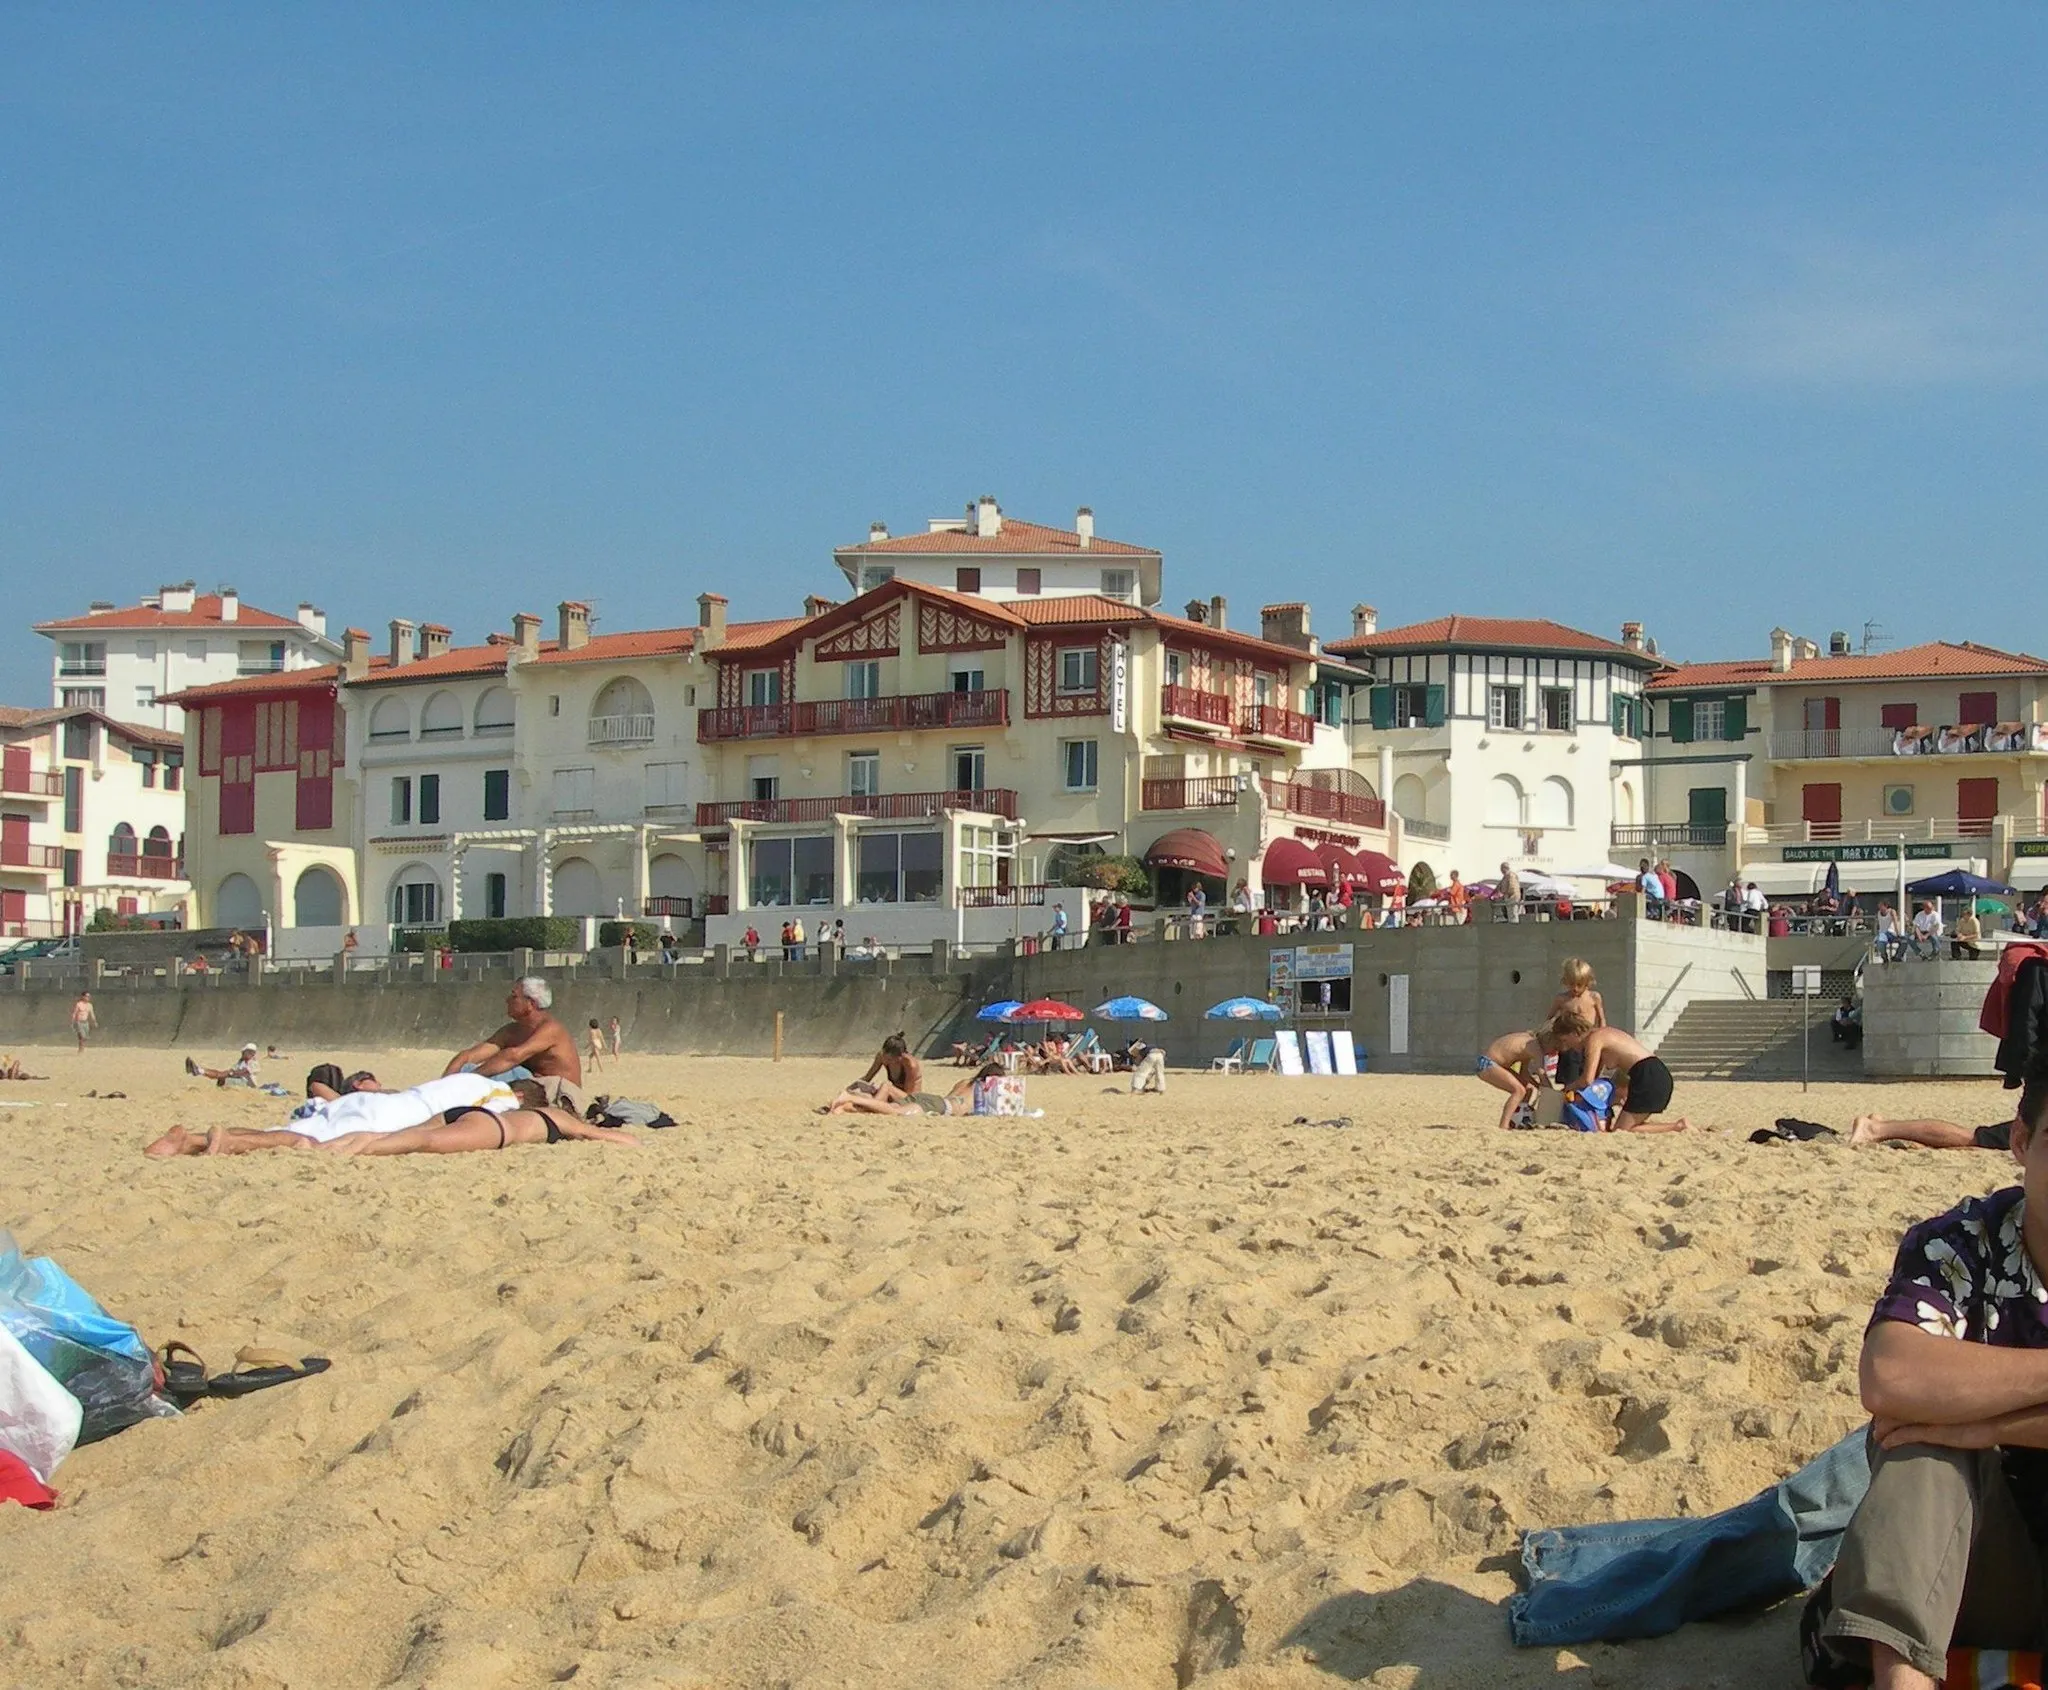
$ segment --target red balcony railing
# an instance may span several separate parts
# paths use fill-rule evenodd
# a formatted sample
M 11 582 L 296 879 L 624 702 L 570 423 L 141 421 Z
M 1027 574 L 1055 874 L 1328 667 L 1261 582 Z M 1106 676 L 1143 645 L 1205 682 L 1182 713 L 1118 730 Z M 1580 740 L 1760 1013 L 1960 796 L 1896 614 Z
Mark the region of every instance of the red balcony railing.
M 1265 780 L 1262 784 L 1267 802 L 1275 808 L 1293 814 L 1365 828 L 1384 830 L 1386 823 L 1386 808 L 1384 800 L 1308 784 Z
M 124 878 L 166 880 L 175 880 L 183 877 L 183 864 L 174 857 L 137 853 L 118 853 L 110 851 L 107 858 L 107 873 L 110 878 Z
M 63 855 L 60 847 L 18 840 L 0 841 L 0 867 L 59 870 L 63 867 Z
M 1238 777 L 1233 776 L 1191 778 L 1148 779 L 1141 781 L 1141 809 L 1148 811 L 1234 807 L 1238 801 L 1240 789 Z
M 1162 715 L 1197 721 L 1227 730 L 1231 724 L 1231 700 L 1226 696 L 1199 690 L 1185 685 L 1169 684 L 1162 687 L 1161 706 Z
M 842 814 L 885 819 L 919 819 L 943 809 L 969 810 L 995 814 L 1014 820 L 1018 814 L 1018 794 L 1012 789 L 958 790 L 866 796 L 838 796 L 699 803 L 695 823 L 701 827 L 719 826 L 734 820 L 773 823 L 825 821 Z
M 706 708 L 698 712 L 699 743 L 817 735 L 874 735 L 888 732 L 998 728 L 1008 725 L 1008 690 L 952 691 L 858 699 L 810 700 L 758 706 Z
M 1313 740 L 1314 721 L 1309 716 L 1282 707 L 1270 705 L 1251 705 L 1240 722 L 1240 731 L 1247 736 L 1306 744 Z
M 0 770 L 0 792 L 39 798 L 60 798 L 63 794 L 63 778 L 60 770 L 35 770 L 12 764 Z

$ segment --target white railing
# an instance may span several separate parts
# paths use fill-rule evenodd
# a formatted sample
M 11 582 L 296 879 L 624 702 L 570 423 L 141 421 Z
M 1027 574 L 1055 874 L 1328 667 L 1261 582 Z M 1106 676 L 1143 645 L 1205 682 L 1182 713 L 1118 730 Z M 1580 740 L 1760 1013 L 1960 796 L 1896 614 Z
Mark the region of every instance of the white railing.
M 1995 824 L 1992 818 L 1916 817 L 1846 820 L 1836 823 L 1806 822 L 1751 824 L 1742 830 L 1746 844 L 1926 841 L 1953 841 L 1991 837 Z
M 652 713 L 622 715 L 591 717 L 588 722 L 587 744 L 591 746 L 616 746 L 650 744 L 654 737 L 655 719 Z
M 1768 736 L 1768 755 L 1774 760 L 1821 760 L 1839 758 L 1897 758 L 1904 760 L 1920 756 L 2008 755 L 2048 749 L 2048 734 L 2038 725 L 2014 723 L 1997 725 L 1954 728 L 1935 727 L 1904 730 L 1877 728 L 1777 732 Z

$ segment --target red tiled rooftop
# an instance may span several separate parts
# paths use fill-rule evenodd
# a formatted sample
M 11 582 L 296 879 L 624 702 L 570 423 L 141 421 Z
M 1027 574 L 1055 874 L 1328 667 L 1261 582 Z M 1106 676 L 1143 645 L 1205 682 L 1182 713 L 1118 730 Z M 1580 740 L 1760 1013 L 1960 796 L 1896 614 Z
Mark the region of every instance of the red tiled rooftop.
M 34 624 L 36 632 L 59 632 L 116 629 L 128 630 L 210 628 L 268 631 L 293 630 L 312 636 L 296 619 L 279 616 L 240 601 L 236 621 L 224 621 L 220 614 L 222 602 L 220 594 L 197 594 L 190 612 L 167 612 L 159 608 L 141 604 L 95 613 Z
M 1100 555 L 1118 557 L 1157 557 L 1155 549 L 1094 537 L 1084 550 L 1079 533 L 1004 517 L 1000 534 L 984 538 L 972 530 L 947 530 L 905 535 L 838 548 L 835 556 L 924 554 L 1051 555 L 1084 559 Z
M 1588 653 L 1631 660 L 1652 668 L 1664 666 L 1658 657 L 1548 619 L 1479 617 L 1450 615 L 1418 623 L 1325 642 L 1325 650 L 1341 655 L 1446 647 Z
M 44 727 L 79 717 L 88 717 L 100 722 L 111 732 L 143 744 L 174 748 L 182 745 L 182 735 L 175 731 L 118 720 L 90 707 L 26 707 L 0 706 L 0 730 Z
M 292 691 L 337 684 L 343 668 L 337 663 L 244 677 L 183 690 L 160 696 L 157 702 L 186 708 L 240 696 L 266 696 L 283 691 Z M 388 663 L 388 658 L 372 657 L 371 669 L 379 674 Z
M 1650 690 L 1668 691 L 1710 686 L 1745 686 L 1914 679 L 1983 678 L 2012 675 L 2048 674 L 2048 661 L 1975 643 L 1934 641 L 1882 653 L 1801 659 L 1787 672 L 1778 672 L 1768 658 L 1680 665 L 1650 682 Z
M 373 659 L 373 672 L 350 684 L 358 686 L 387 683 L 402 684 L 418 681 L 504 672 L 507 656 L 514 648 L 507 644 L 487 645 L 452 648 L 435 656 L 415 658 L 403 664 L 392 664 L 388 658 Z M 542 648 L 545 652 L 553 642 L 547 642 Z

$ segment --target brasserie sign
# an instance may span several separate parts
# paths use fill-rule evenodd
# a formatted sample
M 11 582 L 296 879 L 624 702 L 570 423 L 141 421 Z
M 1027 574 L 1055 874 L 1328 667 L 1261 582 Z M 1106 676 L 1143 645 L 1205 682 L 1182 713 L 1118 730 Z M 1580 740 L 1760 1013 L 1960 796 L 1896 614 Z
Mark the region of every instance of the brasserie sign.
M 1876 843 L 1824 843 L 1788 845 L 1783 848 L 1782 861 L 1789 863 L 1809 863 L 1833 861 L 1848 863 L 1898 860 L 1900 847 L 1896 842 Z M 1951 857 L 1961 848 L 1955 843 L 1929 842 L 1905 843 L 1904 852 L 1906 860 L 1939 860 Z

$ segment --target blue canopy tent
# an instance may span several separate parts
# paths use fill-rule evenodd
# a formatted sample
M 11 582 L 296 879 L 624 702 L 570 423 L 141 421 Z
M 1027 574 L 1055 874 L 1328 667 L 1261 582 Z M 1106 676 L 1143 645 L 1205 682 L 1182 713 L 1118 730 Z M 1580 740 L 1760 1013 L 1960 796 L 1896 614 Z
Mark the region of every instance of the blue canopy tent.
M 1961 870 L 1952 870 L 1944 873 L 1908 883 L 1906 890 L 1909 895 L 1936 898 L 1972 898 L 1980 896 L 2011 896 L 2015 889 L 2002 883 Z

